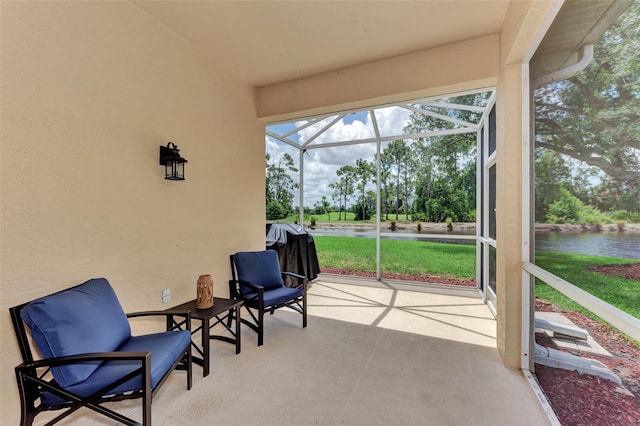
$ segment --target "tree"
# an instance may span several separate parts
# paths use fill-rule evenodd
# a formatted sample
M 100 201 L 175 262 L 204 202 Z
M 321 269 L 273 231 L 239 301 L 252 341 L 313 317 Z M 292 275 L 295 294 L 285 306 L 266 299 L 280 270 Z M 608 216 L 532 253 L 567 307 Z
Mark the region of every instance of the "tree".
M 594 59 L 588 67 L 573 78 L 542 87 L 535 92 L 536 110 L 536 146 L 563 154 L 597 168 L 606 174 L 607 192 L 599 195 L 609 199 L 605 202 L 615 209 L 640 210 L 640 119 L 640 62 L 637 55 L 640 50 L 640 2 L 634 2 L 615 24 L 603 35 L 595 48 Z
M 367 190 L 364 196 L 359 197 L 358 201 L 354 207 L 354 211 L 355 215 L 354 220 L 370 220 L 372 213 L 375 209 L 376 199 L 376 195 L 375 191 Z
M 449 216 L 454 220 L 475 220 L 476 133 L 465 133 L 438 137 L 418 138 L 411 146 L 411 166 L 414 173 L 408 172 L 408 176 L 414 175 L 415 179 L 411 184 L 415 197 L 413 204 L 415 213 L 414 217 L 424 217 L 428 220 L 440 221 Z M 407 133 L 420 133 L 429 130 L 442 130 L 455 128 L 456 124 L 450 121 L 443 120 L 430 113 L 437 112 L 455 119 L 471 123 L 478 123 L 481 113 L 468 110 L 442 107 L 437 111 L 433 111 L 433 106 L 425 108 L 425 113 L 415 112 L 411 114 L 410 123 L 403 129 Z M 447 103 L 480 106 L 485 106 L 487 101 L 487 92 L 445 99 Z M 405 194 L 405 204 L 409 204 L 409 199 Z
M 345 214 L 345 221 L 346 219 L 346 213 L 348 198 L 354 193 L 354 189 L 355 175 L 356 171 L 354 167 L 349 165 L 346 165 L 339 168 L 336 173 L 339 179 L 337 184 L 339 192 L 344 203 L 340 207 L 340 213 L 344 208 Z
M 424 215 L 424 220 L 436 222 L 443 222 L 448 216 L 454 221 L 475 221 L 476 177 L 476 163 L 470 161 L 454 179 L 446 176 L 430 180 L 426 175 L 419 176 L 416 185 L 416 196 L 415 205 L 416 211 Z
M 358 204 L 361 210 L 363 221 L 367 216 L 367 212 L 368 200 L 366 196 L 366 190 L 367 186 L 374 175 L 375 165 L 373 165 L 368 161 L 361 159 L 356 159 L 356 166 L 354 170 L 354 175 L 357 189 L 360 191 L 360 196 L 358 200 Z
M 267 220 L 274 220 L 281 219 L 289 215 L 293 210 L 294 190 L 298 189 L 299 185 L 293 181 L 289 173 L 297 173 L 298 169 L 295 167 L 293 159 L 290 155 L 286 153 L 277 159 L 272 160 L 269 154 L 266 154 L 265 160 L 266 180 L 266 190 Z
M 538 148 L 535 158 L 535 214 L 536 220 L 544 220 L 547 215 L 549 206 L 561 197 L 561 190 L 570 188 L 571 182 L 571 171 L 563 156 L 554 151 Z
M 410 194 L 412 193 L 411 188 L 412 184 L 414 181 L 413 177 L 415 172 L 415 162 L 412 157 L 410 149 L 407 149 L 407 155 L 402 171 L 403 190 L 404 202 L 405 220 L 409 220 Z
M 338 203 L 338 208 L 339 216 L 338 220 L 342 220 L 342 212 L 341 205 L 340 207 L 342 197 L 341 186 L 339 182 L 329 183 L 329 188 L 333 190 L 332 194 L 331 195 L 333 202 L 337 201 Z
M 386 220 L 390 219 L 389 218 L 390 196 L 391 192 L 394 188 L 393 182 L 390 182 L 391 174 L 391 160 L 388 153 L 382 152 L 380 156 L 380 181 L 381 203 L 384 210 L 383 214 L 384 214 Z
M 390 168 L 393 172 L 396 179 L 395 184 L 395 218 L 398 220 L 401 195 L 403 198 L 406 216 L 408 220 L 408 204 L 409 182 L 409 174 L 411 158 L 411 150 L 404 140 L 394 140 L 387 146 L 383 152 L 388 159 L 390 164 Z
M 321 202 L 324 213 L 326 213 L 328 217 L 328 221 L 330 221 L 330 203 L 327 199 L 323 194 Z

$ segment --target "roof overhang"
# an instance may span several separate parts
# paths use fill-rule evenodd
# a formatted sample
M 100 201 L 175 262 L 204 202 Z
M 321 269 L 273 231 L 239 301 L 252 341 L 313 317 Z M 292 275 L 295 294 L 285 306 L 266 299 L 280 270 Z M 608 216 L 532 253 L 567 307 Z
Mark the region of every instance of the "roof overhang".
M 545 75 L 553 73 L 573 65 L 579 61 L 581 46 L 596 44 L 603 34 L 619 17 L 634 0 L 600 0 L 596 1 L 574 0 L 567 0 L 563 4 L 558 14 L 544 37 L 531 62 L 531 78 L 536 80 Z

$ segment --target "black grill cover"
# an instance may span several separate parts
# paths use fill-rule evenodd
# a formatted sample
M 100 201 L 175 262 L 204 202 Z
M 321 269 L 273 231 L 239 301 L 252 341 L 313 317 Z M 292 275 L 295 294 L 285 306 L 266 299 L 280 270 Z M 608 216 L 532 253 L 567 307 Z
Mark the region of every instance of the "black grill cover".
M 266 224 L 266 248 L 277 251 L 279 256 L 281 270 L 284 272 L 292 272 L 301 275 L 306 276 L 309 281 L 315 279 L 320 271 L 315 245 L 312 235 L 308 233 L 305 229 L 295 224 L 283 223 Z M 297 280 L 288 276 L 285 280 L 285 285 L 290 286 L 297 285 Z

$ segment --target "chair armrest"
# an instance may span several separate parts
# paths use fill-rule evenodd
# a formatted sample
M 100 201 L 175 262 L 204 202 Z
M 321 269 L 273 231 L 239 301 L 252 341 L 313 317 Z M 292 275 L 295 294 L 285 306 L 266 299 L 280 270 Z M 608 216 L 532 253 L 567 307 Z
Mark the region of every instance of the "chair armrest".
M 306 293 L 308 282 L 308 280 L 306 276 L 305 276 L 290 272 L 282 272 L 280 273 L 284 276 L 290 276 L 296 278 L 298 278 L 298 285 L 294 287 L 297 288 L 303 288 Z
M 54 367 L 69 364 L 75 364 L 81 362 L 102 360 L 100 361 L 113 360 L 132 360 L 141 361 L 143 365 L 147 362 L 150 362 L 150 352 L 95 352 L 93 353 L 88 353 L 65 356 L 25 362 L 15 367 L 16 370 L 20 370 L 47 367 Z
M 154 316 L 162 316 L 166 317 L 170 315 L 175 316 L 183 316 L 187 319 L 190 319 L 190 311 L 167 309 L 169 310 L 157 311 L 144 311 L 131 313 L 127 313 L 126 316 L 129 318 L 139 317 Z
M 232 287 L 237 289 L 236 292 L 238 298 L 244 299 L 244 296 L 240 293 L 239 289 L 239 285 L 248 286 L 255 290 L 257 294 L 252 300 L 258 300 L 262 301 L 264 293 L 264 287 L 253 283 L 248 281 L 236 280 L 229 280 L 230 287 L 230 291 Z
M 170 308 L 166 310 L 162 311 L 144 311 L 125 314 L 128 318 L 145 317 L 154 316 L 158 316 L 165 317 L 167 324 L 167 331 L 179 330 L 181 326 L 184 326 L 184 329 L 191 331 L 190 311 L 176 310 Z M 173 316 L 184 317 L 179 322 L 173 321 Z M 175 326 L 169 326 L 172 322 Z
M 236 280 L 235 282 L 241 285 L 244 285 L 253 288 L 257 292 L 261 291 L 259 290 L 264 290 L 264 287 L 253 283 L 248 281 L 246 281 Z
M 281 272 L 282 275 L 285 275 L 295 277 L 297 278 L 306 280 L 307 278 L 305 276 L 290 272 Z

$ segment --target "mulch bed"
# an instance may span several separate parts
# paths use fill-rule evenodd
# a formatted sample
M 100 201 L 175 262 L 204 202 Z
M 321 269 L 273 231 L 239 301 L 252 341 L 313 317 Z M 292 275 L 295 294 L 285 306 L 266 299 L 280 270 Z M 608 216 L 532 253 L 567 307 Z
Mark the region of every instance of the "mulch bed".
M 535 364 L 535 375 L 562 425 L 617 426 L 640 425 L 640 349 L 615 330 L 580 313 L 563 310 L 536 298 L 535 311 L 560 312 L 577 326 L 587 330 L 595 340 L 612 354 L 613 358 L 605 357 L 590 354 L 586 357 L 601 361 L 622 380 L 622 386 L 599 377 L 566 370 L 547 367 Z M 432 276 L 420 276 L 405 274 L 382 273 L 382 278 L 473 287 L 477 284 L 473 280 L 461 280 Z M 640 264 L 596 266 L 592 270 L 603 273 L 623 276 L 640 282 Z M 375 272 L 370 272 L 322 267 L 322 273 L 339 274 L 375 278 Z M 559 349 L 544 333 L 536 333 L 536 342 L 542 345 Z
M 381 277 L 387 279 L 421 282 L 437 284 L 442 284 L 469 287 L 476 287 L 476 280 L 471 280 L 453 279 L 430 275 L 416 275 L 393 273 L 389 273 L 381 272 Z M 375 279 L 376 275 L 375 272 L 350 269 L 345 269 L 322 267 L 320 272 L 324 273 L 355 276 Z
M 640 281 L 640 263 L 631 263 L 633 264 L 605 265 L 592 266 L 588 268 L 591 271 L 593 271 L 608 275 L 614 275 L 623 277 L 632 280 L 636 281 Z

